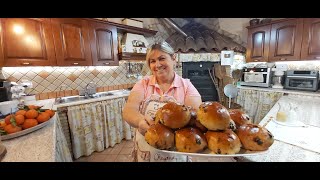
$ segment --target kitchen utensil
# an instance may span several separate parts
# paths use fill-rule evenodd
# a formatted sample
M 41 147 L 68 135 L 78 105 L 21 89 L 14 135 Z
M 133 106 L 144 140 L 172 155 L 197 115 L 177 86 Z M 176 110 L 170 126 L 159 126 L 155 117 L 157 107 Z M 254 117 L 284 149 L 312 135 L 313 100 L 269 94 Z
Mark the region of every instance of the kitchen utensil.
M 224 88 L 222 80 L 224 75 L 222 71 L 222 68 L 220 64 L 219 63 L 215 63 L 214 66 L 213 71 L 214 69 L 214 75 L 217 77 L 218 81 L 218 87 L 220 87 L 216 90 L 219 91 L 220 94 L 223 94 L 223 86 Z M 222 95 L 220 99 L 222 100 L 219 102 L 223 103 L 224 101 L 224 96 Z
M 229 98 L 229 110 L 231 107 L 231 99 L 236 97 L 238 92 L 238 89 L 232 84 L 227 84 L 224 88 L 224 92 L 227 97 Z
M 241 70 L 237 69 L 232 71 L 232 76 L 234 80 L 234 81 L 235 86 L 240 79 L 241 79 L 242 75 L 243 74 Z
M 217 80 L 214 75 L 215 73 L 214 74 L 215 70 L 214 72 L 214 66 L 212 69 L 212 73 L 208 67 L 208 70 L 209 74 L 212 81 L 217 91 L 218 97 L 219 102 L 221 103 L 222 101 L 221 92 L 220 92 Z

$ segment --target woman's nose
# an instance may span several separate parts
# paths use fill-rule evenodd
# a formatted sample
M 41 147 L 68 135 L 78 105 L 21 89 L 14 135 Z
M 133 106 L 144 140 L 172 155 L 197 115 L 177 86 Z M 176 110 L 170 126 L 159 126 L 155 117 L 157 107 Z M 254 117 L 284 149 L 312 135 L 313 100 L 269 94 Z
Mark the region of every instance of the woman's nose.
M 160 61 L 157 61 L 155 62 L 156 64 L 155 63 L 156 67 L 160 67 L 161 65 Z

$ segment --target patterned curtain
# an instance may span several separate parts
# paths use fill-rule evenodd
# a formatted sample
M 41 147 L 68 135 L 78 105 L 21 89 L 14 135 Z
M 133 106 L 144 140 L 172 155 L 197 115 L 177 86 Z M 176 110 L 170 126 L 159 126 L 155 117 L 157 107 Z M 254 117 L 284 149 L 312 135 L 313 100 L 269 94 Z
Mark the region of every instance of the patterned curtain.
M 122 120 L 122 110 L 125 103 L 125 98 L 117 98 L 109 100 L 67 107 L 68 111 L 68 122 L 69 122 L 73 154 L 76 159 L 82 156 L 87 156 L 91 155 L 94 151 L 102 151 L 110 146 L 113 147 L 116 143 L 120 143 L 123 139 L 130 140 L 132 137 L 131 128 L 128 123 Z
M 131 127 L 127 122 L 122 120 L 122 110 L 124 106 L 125 102 L 125 98 L 116 98 L 118 99 L 113 99 L 105 101 L 102 101 L 102 104 L 105 109 L 106 117 L 106 128 L 104 132 L 105 142 L 105 144 L 106 148 L 110 146 L 113 147 L 116 143 L 120 143 L 123 139 L 130 140 L 132 137 Z
M 60 122 L 59 117 L 60 116 L 56 115 L 57 120 L 56 121 L 55 129 L 56 133 L 55 150 L 55 162 L 72 162 L 72 156 L 68 147 L 67 141 L 66 138 L 63 133 L 62 127 Z
M 243 110 L 248 114 L 255 124 L 259 124 L 259 123 L 265 116 L 274 105 L 283 95 L 284 94 L 280 92 L 264 91 L 258 90 L 244 89 L 240 89 L 237 98 L 237 103 L 241 105 Z

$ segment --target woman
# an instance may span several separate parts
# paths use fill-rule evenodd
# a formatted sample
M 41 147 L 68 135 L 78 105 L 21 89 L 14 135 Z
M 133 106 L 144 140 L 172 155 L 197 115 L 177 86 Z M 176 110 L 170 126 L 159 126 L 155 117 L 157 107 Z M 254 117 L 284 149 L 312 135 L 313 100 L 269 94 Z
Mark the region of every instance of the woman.
M 190 160 L 187 156 L 181 155 L 177 155 L 170 153 L 164 153 L 148 145 L 144 139 L 144 135 L 151 124 L 154 124 L 153 119 L 157 110 L 168 102 L 171 101 L 193 107 L 197 110 L 202 102 L 200 94 L 192 84 L 189 79 L 184 79 L 174 72 L 174 68 L 176 64 L 176 56 L 173 50 L 168 43 L 164 42 L 152 45 L 148 52 L 146 57 L 147 63 L 153 75 L 144 77 L 143 79 L 136 83 L 131 92 L 127 102 L 123 110 L 123 119 L 128 122 L 132 126 L 138 129 L 135 135 L 135 140 L 134 152 L 135 160 L 140 161 L 186 161 Z

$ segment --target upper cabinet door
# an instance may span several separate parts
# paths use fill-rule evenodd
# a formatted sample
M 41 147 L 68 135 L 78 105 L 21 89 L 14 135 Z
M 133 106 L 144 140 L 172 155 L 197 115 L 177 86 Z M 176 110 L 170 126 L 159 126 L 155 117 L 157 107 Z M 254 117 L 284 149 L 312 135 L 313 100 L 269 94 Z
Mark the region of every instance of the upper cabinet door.
M 41 18 L 5 18 L 0 20 L 1 22 L 0 33 L 0 65 L 5 66 L 51 66 L 56 65 L 54 46 L 52 34 L 52 30 L 50 24 L 50 20 Z
M 87 21 L 82 19 L 72 18 L 55 18 L 51 19 L 53 31 L 55 46 L 57 61 L 58 66 L 74 66 L 72 65 L 81 66 L 88 66 L 92 65 L 91 51 L 90 49 L 88 25 Z
M 116 27 L 102 23 L 98 22 L 92 22 L 89 22 L 90 30 L 89 28 L 90 39 L 91 51 L 92 53 L 93 65 L 102 66 L 108 65 L 109 66 L 117 66 L 119 65 L 118 56 L 118 51 L 117 32 Z
M 304 60 L 313 60 L 320 59 L 320 18 L 307 18 L 309 19 L 304 19 L 304 23 L 303 38 L 301 53 L 301 59 Z
M 303 24 L 302 19 L 290 19 L 290 20 L 273 24 L 272 23 L 271 32 L 269 60 L 270 61 L 278 61 L 295 60 L 299 60 L 300 58 L 301 46 L 302 40 L 302 36 Z
M 250 28 L 248 31 L 248 43 L 247 47 L 246 58 L 247 62 L 257 62 L 264 61 L 264 62 L 268 61 L 269 46 L 270 34 L 271 25 L 267 25 L 267 26 L 258 27 L 254 28 Z

